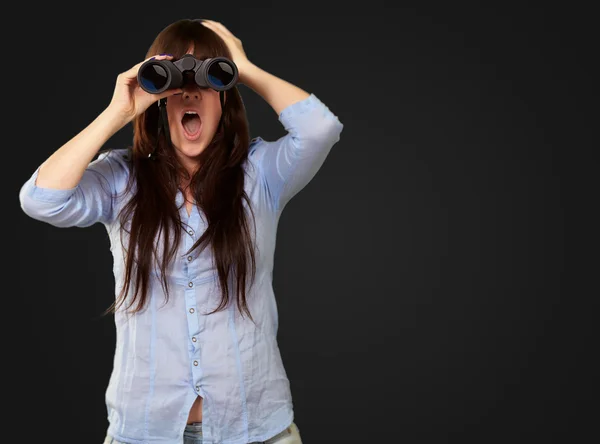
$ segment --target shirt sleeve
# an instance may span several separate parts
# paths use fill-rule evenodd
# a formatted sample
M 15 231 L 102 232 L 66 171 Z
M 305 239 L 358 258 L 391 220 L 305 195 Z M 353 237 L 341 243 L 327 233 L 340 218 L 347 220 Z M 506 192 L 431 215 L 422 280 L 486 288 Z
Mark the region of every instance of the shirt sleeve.
M 117 184 L 123 181 L 123 177 L 126 169 L 122 163 L 116 160 L 118 155 L 113 150 L 99 154 L 97 159 L 91 162 L 86 169 L 79 183 L 76 187 L 68 189 L 58 189 L 42 187 L 35 185 L 41 164 L 20 189 L 19 197 L 22 210 L 29 216 L 37 220 L 48 223 L 56 227 L 87 227 L 99 222 L 109 225 L 115 218 L 114 206 L 117 190 Z
M 282 210 L 289 200 L 307 185 L 321 167 L 334 144 L 339 141 L 343 125 L 334 113 L 312 93 L 309 97 L 288 106 L 279 114 L 279 119 L 288 133 L 275 141 L 271 142 L 258 137 L 258 141 L 250 154 L 255 155 L 260 178 L 275 210 Z

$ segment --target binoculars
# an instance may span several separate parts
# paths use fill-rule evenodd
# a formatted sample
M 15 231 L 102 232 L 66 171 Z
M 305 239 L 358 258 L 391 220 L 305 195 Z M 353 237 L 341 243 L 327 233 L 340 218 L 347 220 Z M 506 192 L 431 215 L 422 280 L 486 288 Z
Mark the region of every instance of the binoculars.
M 237 67 L 234 62 L 225 57 L 217 57 L 198 60 L 191 54 L 186 54 L 176 61 L 150 59 L 143 63 L 138 71 L 137 79 L 140 86 L 144 91 L 153 94 L 158 94 L 170 89 L 183 87 L 183 85 L 192 82 L 201 88 L 211 88 L 216 91 L 225 91 L 235 86 L 239 76 Z

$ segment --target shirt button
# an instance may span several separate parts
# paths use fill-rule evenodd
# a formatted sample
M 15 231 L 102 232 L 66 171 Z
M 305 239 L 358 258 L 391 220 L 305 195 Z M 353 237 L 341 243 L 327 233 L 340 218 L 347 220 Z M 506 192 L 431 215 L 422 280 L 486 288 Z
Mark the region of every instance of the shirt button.
M 189 311 L 190 313 L 194 313 L 195 309 L 194 311 L 194 308 L 190 308 Z
M 193 257 L 192 256 L 188 256 L 187 260 L 188 258 L 188 261 L 192 261 Z
M 194 361 L 194 366 L 198 366 L 198 361 Z
M 195 342 L 197 341 L 196 337 L 192 337 L 192 341 Z
M 195 234 L 193 233 L 195 232 L 191 229 L 187 232 L 191 235 Z
M 198 384 L 196 387 L 197 392 L 198 391 L 200 391 L 200 387 Z
M 189 287 L 193 287 L 193 282 L 189 282 L 188 285 Z

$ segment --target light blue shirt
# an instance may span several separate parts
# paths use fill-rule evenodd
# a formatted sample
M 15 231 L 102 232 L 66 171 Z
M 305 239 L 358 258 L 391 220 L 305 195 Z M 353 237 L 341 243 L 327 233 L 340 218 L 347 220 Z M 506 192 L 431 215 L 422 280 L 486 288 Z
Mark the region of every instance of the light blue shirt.
M 166 305 L 157 270 L 153 273 L 147 309 L 134 315 L 124 313 L 125 303 L 115 315 L 116 337 L 114 365 L 105 396 L 109 425 L 107 433 L 118 440 L 131 443 L 181 444 L 189 412 L 198 394 L 203 397 L 202 426 L 203 444 L 245 444 L 256 441 L 264 441 L 282 431 L 293 422 L 294 416 L 290 386 L 277 344 L 278 312 L 272 284 L 274 254 L 278 221 L 287 202 L 315 176 L 334 144 L 338 142 L 344 124 L 313 94 L 285 108 L 278 117 L 288 133 L 274 142 L 257 137 L 250 144 L 244 187 L 251 201 L 256 219 L 256 234 L 250 219 L 251 232 L 256 246 L 257 271 L 255 283 L 248 290 L 247 301 L 256 325 L 246 316 L 242 317 L 235 303 L 230 303 L 229 308 L 211 315 L 204 314 L 216 307 L 220 299 L 216 269 L 212 264 L 211 249 L 184 255 L 208 226 L 197 206 L 188 217 L 181 191 L 176 195 L 182 221 L 188 224 L 187 233 L 182 239 L 177 258 L 169 269 L 170 298 Z M 121 196 L 128 178 L 127 149 L 118 149 L 102 154 L 88 166 L 76 188 L 62 190 L 39 187 L 35 183 L 40 166 L 21 188 L 19 196 L 23 211 L 32 218 L 59 227 L 87 227 L 99 222 L 105 226 L 110 239 L 116 294 L 123 283 L 125 258 L 120 239 L 118 213 L 128 196 Z M 230 290 L 235 288 L 230 278 Z

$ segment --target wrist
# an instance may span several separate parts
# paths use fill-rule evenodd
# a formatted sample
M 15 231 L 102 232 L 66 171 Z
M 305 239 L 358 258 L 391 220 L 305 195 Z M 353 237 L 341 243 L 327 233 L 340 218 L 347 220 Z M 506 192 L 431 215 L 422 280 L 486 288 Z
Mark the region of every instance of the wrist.
M 261 70 L 258 66 L 249 61 L 237 65 L 238 69 L 239 77 L 239 83 L 241 83 L 251 87 L 254 79 L 256 78 L 257 74 L 259 74 Z
M 107 125 L 112 128 L 115 132 L 119 130 L 129 123 L 132 119 L 120 110 L 113 108 L 109 105 L 100 115 L 101 120 Z

